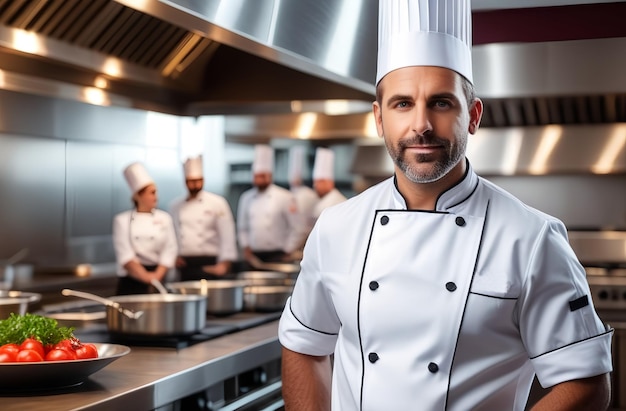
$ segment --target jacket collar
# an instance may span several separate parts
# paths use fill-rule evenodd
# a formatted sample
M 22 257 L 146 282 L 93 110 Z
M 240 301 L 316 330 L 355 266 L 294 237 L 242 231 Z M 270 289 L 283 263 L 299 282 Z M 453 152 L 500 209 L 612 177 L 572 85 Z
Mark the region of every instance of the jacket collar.
M 479 179 L 468 160 L 466 159 L 467 166 L 465 175 L 459 182 L 440 194 L 436 202 L 436 206 L 434 211 L 445 212 L 467 200 L 475 190 L 478 185 Z M 407 209 L 405 200 L 397 188 L 396 176 L 393 177 L 392 200 L 392 209 Z

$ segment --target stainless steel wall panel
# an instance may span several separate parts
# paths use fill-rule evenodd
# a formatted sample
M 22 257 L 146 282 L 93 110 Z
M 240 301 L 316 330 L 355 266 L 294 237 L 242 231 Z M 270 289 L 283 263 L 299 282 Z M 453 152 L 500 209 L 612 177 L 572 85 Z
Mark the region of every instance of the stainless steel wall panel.
M 15 135 L 3 135 L 0 140 L 0 256 L 4 259 L 25 246 L 30 249 L 28 260 L 42 263 L 64 259 L 65 183 L 65 141 L 37 138 L 26 138 Z

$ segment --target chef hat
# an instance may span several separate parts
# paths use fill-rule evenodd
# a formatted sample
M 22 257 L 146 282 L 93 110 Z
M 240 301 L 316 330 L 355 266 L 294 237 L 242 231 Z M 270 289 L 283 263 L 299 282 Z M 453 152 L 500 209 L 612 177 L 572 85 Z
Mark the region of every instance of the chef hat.
M 274 153 L 273 149 L 268 145 L 264 145 L 260 144 L 255 146 L 254 155 L 254 160 L 252 168 L 253 173 L 273 173 L 274 163 Z
M 288 181 L 301 181 L 303 176 L 303 171 L 305 148 L 302 146 L 295 146 L 290 148 L 289 153 Z
M 473 83 L 471 52 L 471 7 L 470 0 L 381 0 L 379 4 L 378 57 L 376 84 L 388 73 L 399 68 L 414 66 L 435 66 L 447 68 L 456 71 Z
M 313 173 L 313 180 L 334 180 L 334 155 L 333 151 L 327 148 L 318 147 L 316 151 Z
M 197 156 L 188 158 L 184 163 L 184 171 L 186 179 L 199 179 L 203 178 L 203 169 L 202 154 Z
M 136 193 L 150 184 L 154 184 L 154 180 L 150 176 L 142 164 L 137 162 L 131 164 L 125 168 L 123 173 L 126 180 L 133 194 Z

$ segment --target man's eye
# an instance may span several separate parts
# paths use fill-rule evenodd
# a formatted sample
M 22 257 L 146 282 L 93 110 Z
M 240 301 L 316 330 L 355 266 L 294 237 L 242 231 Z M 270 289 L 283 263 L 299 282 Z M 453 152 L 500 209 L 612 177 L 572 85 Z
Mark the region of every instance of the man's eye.
M 451 106 L 451 104 L 447 101 L 441 100 L 434 102 L 434 106 L 440 108 L 447 108 Z
M 408 102 L 404 101 L 400 102 L 396 105 L 396 107 L 401 108 L 405 108 L 409 106 Z

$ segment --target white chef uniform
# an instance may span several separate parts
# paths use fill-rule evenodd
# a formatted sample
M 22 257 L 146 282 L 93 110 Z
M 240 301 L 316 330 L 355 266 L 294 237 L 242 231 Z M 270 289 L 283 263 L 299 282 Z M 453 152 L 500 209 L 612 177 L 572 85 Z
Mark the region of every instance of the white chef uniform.
M 328 148 L 318 147 L 316 151 L 313 173 L 313 180 L 330 180 L 334 181 L 334 152 Z M 324 195 L 315 205 L 310 215 L 313 222 L 315 222 L 325 208 L 338 204 L 346 200 L 346 198 L 338 189 L 334 188 Z
M 603 374 L 612 370 L 610 350 L 612 331 L 608 331 L 594 312 L 584 270 L 569 246 L 565 226 L 556 219 L 524 205 L 509 194 L 476 175 L 469 166 L 464 180 L 441 195 L 434 211 L 409 211 L 392 178 L 322 213 L 307 242 L 296 286 L 280 320 L 279 342 L 292 351 L 318 356 L 335 353 L 332 386 L 332 410 L 371 410 L 410 409 L 463 411 L 470 410 L 524 410 L 534 373 L 544 387 L 568 380 Z
M 126 276 L 127 273 L 123 266 L 133 259 L 145 266 L 152 266 L 161 265 L 167 267 L 174 267 L 177 251 L 176 237 L 171 216 L 163 210 L 155 209 L 150 213 L 139 213 L 134 210 L 125 211 L 116 215 L 113 224 L 113 240 L 117 263 L 117 271 L 119 276 Z
M 296 201 L 298 212 L 302 215 L 302 219 L 307 235 L 313 227 L 313 222 L 310 217 L 316 204 L 319 200 L 317 193 L 312 188 L 307 186 L 302 183 L 303 179 L 303 171 L 305 160 L 305 148 L 302 146 L 295 146 L 290 148 L 289 153 L 289 159 L 288 180 L 290 183 L 290 190 L 293 194 Z
M 200 191 L 194 198 L 184 197 L 172 202 L 170 210 L 174 220 L 178 241 L 179 255 L 185 257 L 199 257 L 210 258 L 213 264 L 225 261 L 235 261 L 237 257 L 237 250 L 234 218 L 230 207 L 225 198 L 219 195 L 205 191 Z M 189 157 L 184 163 L 185 179 L 199 179 L 204 178 L 202 156 Z
M 237 252 L 234 217 L 227 201 L 221 196 L 201 190 L 195 198 L 191 199 L 182 198 L 173 203 L 170 210 L 173 217 L 179 241 L 179 255 L 184 256 L 216 256 L 218 262 L 225 261 L 233 261 L 237 259 Z
M 112 231 L 113 242 L 117 263 L 117 274 L 122 277 L 127 275 L 124 265 L 133 260 L 145 266 L 154 266 L 161 265 L 167 267 L 174 267 L 177 251 L 176 237 L 171 216 L 164 211 L 156 209 L 149 213 L 140 213 L 133 209 L 119 213 L 114 217 Z M 154 182 L 147 171 L 141 163 L 136 162 L 126 167 L 123 173 L 131 192 L 136 193 Z
M 250 247 L 253 252 L 280 251 L 287 253 L 295 251 L 302 242 L 305 235 L 293 194 L 288 190 L 271 183 L 262 193 L 256 188 L 252 188 L 242 193 L 239 202 L 237 214 L 237 228 L 239 245 L 243 248 Z
M 434 210 L 409 210 L 392 177 L 354 197 L 323 211 L 307 241 L 298 280 L 280 319 L 279 338 L 282 345 L 295 352 L 317 356 L 335 354 L 332 383 L 332 410 L 376 410 L 403 409 L 463 411 L 524 410 L 534 374 L 545 388 L 569 380 L 605 374 L 611 370 L 611 329 L 607 329 L 595 313 L 584 271 L 568 243 L 566 229 L 559 220 L 527 206 L 503 190 L 476 175 L 468 163 L 465 177 L 438 197 Z M 388 0 L 379 2 L 380 9 L 377 84 L 389 71 L 410 66 L 437 66 L 455 70 L 471 82 L 471 5 L 465 0 Z

